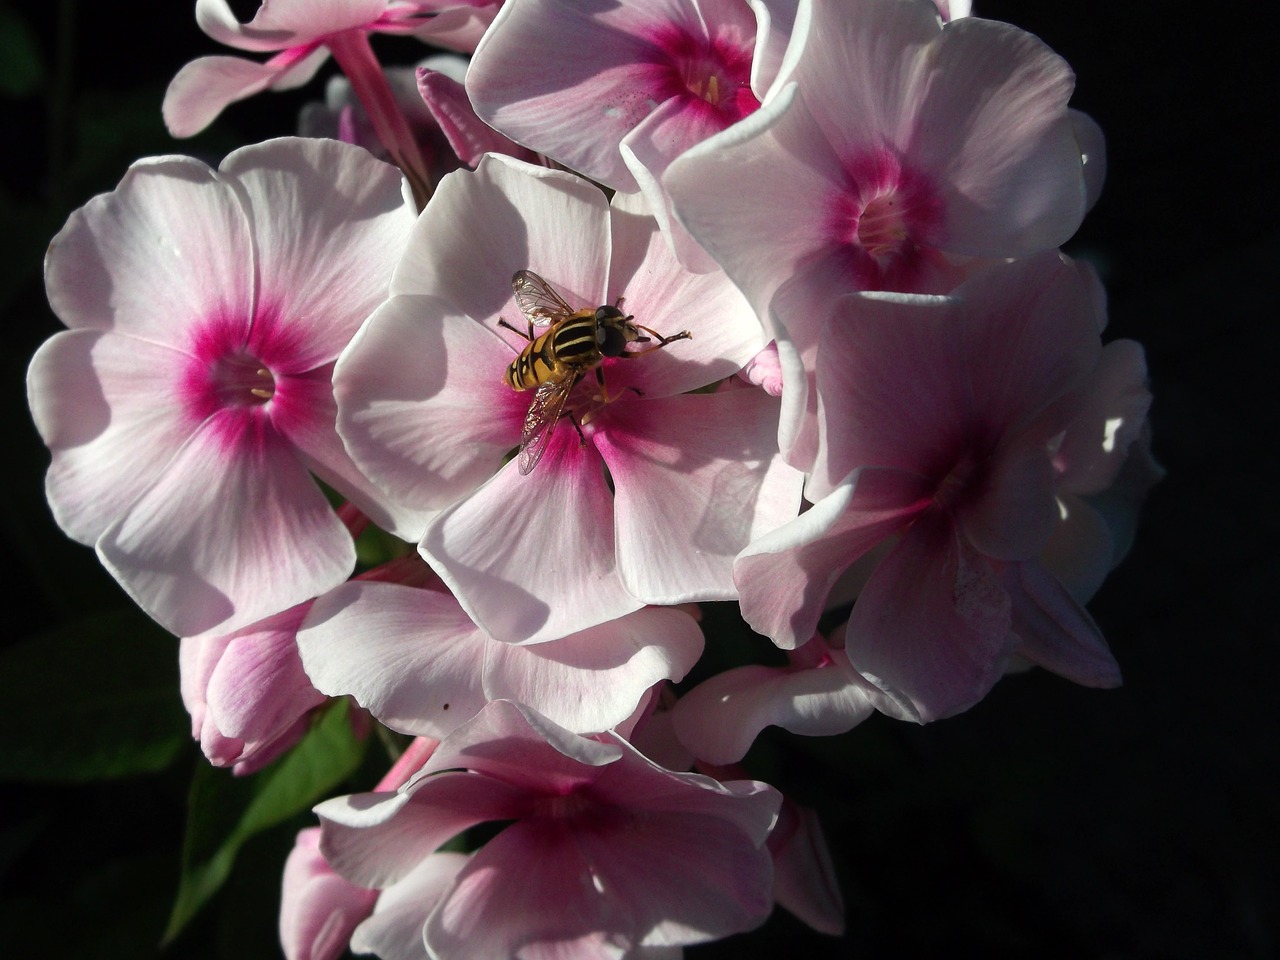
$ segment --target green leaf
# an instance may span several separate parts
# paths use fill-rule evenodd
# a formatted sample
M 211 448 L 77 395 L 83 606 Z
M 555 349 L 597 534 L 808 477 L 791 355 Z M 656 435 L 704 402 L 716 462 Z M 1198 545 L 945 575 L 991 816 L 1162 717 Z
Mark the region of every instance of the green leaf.
M 100 614 L 18 643 L 0 652 L 0 779 L 34 782 L 75 782 L 131 776 L 163 770 L 178 756 L 189 737 L 188 721 L 179 697 L 176 641 L 138 611 L 131 609 Z
M 241 846 L 254 836 L 310 809 L 351 775 L 360 765 L 365 745 L 352 732 L 347 701 L 337 701 L 290 754 L 251 778 L 236 778 L 223 771 L 200 765 L 193 780 L 179 889 L 163 942 L 169 944 L 227 880 Z
M 0 94 L 15 98 L 28 96 L 38 91 L 44 80 L 44 69 L 38 45 L 34 34 L 25 19 L 16 11 L 5 4 L 0 6 Z

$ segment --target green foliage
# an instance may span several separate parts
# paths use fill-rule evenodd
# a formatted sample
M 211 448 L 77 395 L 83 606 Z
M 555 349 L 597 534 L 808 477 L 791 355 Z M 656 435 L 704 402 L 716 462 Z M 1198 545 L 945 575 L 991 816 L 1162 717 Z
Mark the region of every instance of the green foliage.
M 33 782 L 77 782 L 133 776 L 162 770 L 176 758 L 189 736 L 179 696 L 176 641 L 137 610 L 122 610 L 76 621 L 62 628 L 21 641 L 0 652 L 0 779 Z
M 332 706 L 297 747 L 266 770 L 250 778 L 236 778 L 224 771 L 200 765 L 193 780 L 188 807 L 188 822 L 179 890 L 163 941 L 170 943 L 228 879 L 239 850 L 250 838 L 286 821 L 328 796 L 360 766 L 366 744 L 353 734 L 346 700 Z
M 33 95 L 44 82 L 45 69 L 35 37 L 25 19 L 8 4 L 1 4 L 0 9 L 0 95 L 17 98 Z

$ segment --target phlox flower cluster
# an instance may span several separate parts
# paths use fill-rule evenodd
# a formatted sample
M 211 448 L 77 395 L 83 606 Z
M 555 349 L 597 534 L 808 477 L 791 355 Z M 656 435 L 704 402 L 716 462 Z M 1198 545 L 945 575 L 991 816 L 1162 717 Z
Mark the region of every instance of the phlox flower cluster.
M 777 903 L 823 933 L 840 934 L 845 915 L 818 818 L 739 765 L 767 725 L 810 737 L 846 732 L 875 712 L 921 724 L 969 710 L 1008 672 L 1036 665 L 1088 687 L 1118 686 L 1120 668 L 1084 605 L 1126 551 L 1137 507 L 1160 471 L 1148 454 L 1146 370 L 1138 344 L 1105 340 L 1105 293 L 1091 267 L 1060 252 L 1096 199 L 1105 173 L 1102 132 L 1071 106 L 1071 68 L 1031 34 L 970 15 L 967 3 L 908 0 L 326 1 L 265 0 L 251 23 L 239 23 L 224 0 L 196 0 L 197 23 L 213 40 L 269 60 L 202 56 L 173 78 L 163 113 L 175 136 L 194 134 L 238 98 L 307 82 L 330 53 L 344 73 L 290 136 L 235 150 L 216 169 L 178 155 L 137 161 L 117 188 L 78 209 L 49 247 L 48 298 L 64 326 L 34 356 L 27 381 L 33 418 L 52 454 L 47 499 L 66 534 L 90 546 L 135 602 L 181 639 L 182 694 L 208 760 L 250 774 L 289 750 L 338 696 L 410 744 L 371 792 L 325 800 L 284 868 L 281 940 L 289 958 L 334 958 L 347 949 L 389 958 L 656 958 L 760 925 Z M 700 603 L 725 601 L 786 656 L 761 662 L 701 625 Z M 384 69 L 368 38 L 404 34 L 456 52 Z M 369 538 L 394 545 L 382 563 L 356 562 Z

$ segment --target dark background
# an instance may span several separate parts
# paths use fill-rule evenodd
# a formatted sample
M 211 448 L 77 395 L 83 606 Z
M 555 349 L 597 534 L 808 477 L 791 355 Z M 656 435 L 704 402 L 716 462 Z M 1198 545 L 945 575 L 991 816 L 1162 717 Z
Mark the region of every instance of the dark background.
M 1068 250 L 1097 264 L 1111 292 L 1111 337 L 1135 337 L 1147 348 L 1153 392 L 1154 451 L 1169 473 L 1150 497 L 1133 551 L 1091 605 L 1126 675 L 1123 689 L 1083 690 L 1042 672 L 1007 679 L 969 714 L 921 729 L 876 717 L 843 737 L 819 740 L 766 735 L 751 760 L 824 815 L 848 905 L 848 935 L 833 942 L 778 912 L 763 931 L 688 952 L 691 957 L 796 956 L 875 958 L 956 955 L 1124 958 L 1272 957 L 1280 953 L 1276 775 L 1277 577 L 1275 483 L 1276 266 L 1280 245 L 1274 7 L 1225 2 L 1183 19 L 1167 3 L 978 1 L 978 13 L 1031 29 L 1069 60 L 1079 75 L 1074 104 L 1098 120 L 1108 136 L 1109 174 L 1103 197 Z M 209 133 L 179 144 L 164 133 L 158 110 L 167 81 L 192 56 L 218 51 L 194 26 L 191 3 L 0 3 L 0 131 L 0 288 L 4 461 L 0 502 L 6 582 L 4 643 L 60 628 L 106 644 L 84 624 L 129 604 L 86 549 L 66 541 L 50 519 L 40 486 L 47 458 L 26 412 L 22 377 L 33 350 L 59 328 L 44 300 L 39 268 L 45 246 L 73 208 L 115 185 L 132 159 L 178 151 L 213 161 L 235 146 L 291 131 L 296 108 L 322 89 L 317 81 L 297 94 L 266 94 L 230 109 Z M 11 957 L 152 956 L 174 893 L 188 782 L 201 757 L 187 744 L 162 773 L 89 784 L 48 782 L 37 757 L 0 787 L 0 942 Z M 280 867 L 295 825 L 247 845 L 232 884 L 165 955 L 179 957 L 272 957 Z M 18 750 L 41 711 L 3 709 L 0 748 Z M 174 678 L 166 722 L 181 733 L 186 721 L 176 701 L 176 650 L 159 645 L 155 669 Z M 388 60 L 409 61 L 418 48 L 382 46 Z

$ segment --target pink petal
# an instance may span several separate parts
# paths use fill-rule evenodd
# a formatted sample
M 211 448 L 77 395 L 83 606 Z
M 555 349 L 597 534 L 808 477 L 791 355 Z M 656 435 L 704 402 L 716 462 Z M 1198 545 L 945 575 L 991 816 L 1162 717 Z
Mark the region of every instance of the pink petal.
M 506 154 L 528 162 L 535 162 L 537 155 L 499 133 L 476 116 L 462 83 L 441 72 L 420 67 L 417 72 L 417 85 L 424 102 L 454 152 L 467 166 L 475 167 L 486 152 Z
M 279 930 L 282 949 L 287 960 L 336 960 L 345 952 L 353 929 L 371 912 L 378 897 L 377 892 L 355 886 L 336 874 L 319 853 L 320 828 L 308 828 L 300 832 L 284 866 Z
M 850 475 L 832 493 L 792 521 L 749 545 L 734 563 L 734 581 L 739 590 L 742 616 L 757 632 L 767 636 L 784 649 L 794 648 L 812 638 L 829 592 L 842 573 L 861 556 L 905 526 L 929 504 L 933 486 L 925 477 L 897 471 L 865 468 Z
M 700 394 L 614 403 L 593 439 L 615 482 L 614 506 L 619 572 L 629 592 L 648 603 L 671 604 L 702 599 L 732 599 L 737 595 L 731 578 L 734 557 L 753 540 L 791 520 L 799 510 L 802 475 L 781 462 L 776 449 L 776 401 L 757 391 L 731 390 L 713 394 Z
M 331 140 L 283 138 L 237 150 L 224 160 L 219 171 L 236 180 L 253 215 L 260 285 L 259 303 L 250 345 L 271 336 L 288 337 L 295 345 L 288 373 L 308 370 L 334 360 L 372 310 L 387 297 L 392 268 L 403 250 L 417 214 L 400 171 L 360 148 Z
M 644 356 L 643 360 L 609 363 L 610 390 L 636 387 L 647 397 L 667 396 L 699 388 L 736 373 L 765 344 L 763 333 L 754 311 L 724 273 L 718 269 L 698 275 L 682 266 L 661 234 L 646 202 L 638 196 L 615 195 L 611 207 L 612 254 L 609 272 L 609 297 L 625 297 L 623 307 L 637 322 L 670 336 L 688 329 L 693 338 Z
M 567 425 L 552 436 L 549 449 L 533 474 L 520 476 L 513 461 L 469 497 L 440 513 L 429 525 L 419 551 L 448 584 L 466 611 L 490 636 L 505 642 L 537 642 L 560 637 L 629 613 L 643 605 L 624 590 L 616 567 L 613 525 L 613 497 L 605 483 L 601 462 L 594 450 L 581 448 L 575 432 Z
M 420 782 L 420 787 L 413 793 L 369 793 L 329 799 L 314 808 L 323 828 L 321 852 L 340 874 L 359 886 L 383 888 L 404 878 L 443 843 L 473 825 L 490 820 L 513 819 L 524 815 L 529 804 L 523 790 L 495 780 L 461 771 L 439 773 Z
M 324 700 L 304 672 L 295 637 L 308 608 L 307 604 L 300 605 L 257 622 L 230 635 L 222 655 L 209 680 L 206 696 L 209 710 L 225 735 L 247 741 L 265 741 L 275 737 Z
M 157 402 L 157 398 L 171 397 L 177 389 L 187 359 L 186 355 L 150 341 L 88 330 L 76 330 L 55 335 L 38 350 L 28 371 L 28 399 L 36 426 L 54 456 L 46 480 L 46 493 L 57 523 L 70 537 L 90 545 L 133 503 L 162 472 L 196 427 L 174 401 Z
M 672 2 L 658 8 L 644 8 L 633 4 L 592 11 L 542 0 L 506 4 L 476 49 L 465 83 L 477 115 L 506 136 L 614 189 L 631 192 L 637 189 L 617 149 L 620 139 L 658 103 L 654 95 L 665 101 L 655 79 L 657 49 L 644 33 L 691 12 Z M 572 57 L 549 55 L 556 50 L 574 50 Z
M 974 502 L 966 504 L 961 514 L 964 535 L 978 552 L 990 558 L 1008 561 L 1028 560 L 1044 548 L 1059 520 L 1058 505 L 1054 497 L 1054 473 L 1044 443 L 1012 444 L 994 458 Z
M 968 441 L 971 402 L 962 352 L 961 333 L 949 301 L 941 298 L 880 295 L 846 297 L 834 308 L 816 363 L 820 448 L 807 493 L 810 498 L 824 496 L 852 470 L 863 465 L 883 466 L 941 478 L 950 472 Z M 997 358 L 990 366 L 1004 370 Z
M 287 89 L 302 85 L 311 79 L 328 57 L 327 49 L 303 49 L 261 63 L 237 57 L 217 55 L 200 57 L 185 64 L 171 80 L 162 103 L 162 116 L 171 135 L 177 138 L 191 137 L 201 132 L 213 122 L 227 106 L 268 89 Z
M 1070 67 L 1032 34 L 1000 22 L 968 17 L 948 25 L 931 53 L 927 91 L 920 100 L 910 143 L 911 155 L 936 176 L 946 198 L 946 249 L 977 256 L 1015 257 L 1057 247 L 1073 236 L 1085 212 L 1085 190 L 1080 149 L 1066 105 L 1075 83 Z
M 531 960 L 586 960 L 590 958 L 622 959 L 628 941 L 619 942 L 618 926 L 631 933 L 623 904 L 615 904 L 616 894 L 606 897 L 592 884 L 593 865 L 584 857 L 582 832 L 558 821 L 510 825 L 472 856 L 444 900 L 432 911 L 425 928 L 425 940 L 429 954 L 465 960 L 491 960 L 496 957 L 522 957 Z
M 1120 670 L 1099 629 L 1085 609 L 1076 602 L 1057 579 L 1037 562 L 1010 565 L 1004 580 L 1012 600 L 1013 629 L 1019 637 L 1018 654 L 1063 677 L 1088 687 L 1111 688 L 1121 685 Z
M 243 25 L 236 18 L 226 0 L 196 0 L 196 19 L 202 30 L 213 39 L 229 46 L 252 51 L 276 50 L 323 37 L 328 34 L 369 24 L 378 19 L 387 9 L 389 0 L 273 0 L 260 6 L 252 21 Z
M 556 641 L 520 646 L 490 642 L 483 681 L 489 699 L 508 699 L 525 703 L 561 727 L 578 732 L 599 732 L 623 724 L 648 689 L 661 680 L 679 681 L 695 663 L 703 650 L 703 637 L 697 622 L 679 609 L 644 608 L 632 614 Z
M 140 606 L 173 633 L 190 636 L 217 628 L 229 631 L 316 596 L 344 580 L 355 562 L 351 537 L 290 449 L 266 427 L 229 414 L 209 422 L 179 453 L 124 517 L 107 529 L 98 542 L 99 558 Z
M 758 315 L 766 318 L 773 294 L 807 256 L 827 243 L 823 225 L 827 218 L 829 197 L 843 188 L 845 174 L 828 141 L 792 85 L 756 111 L 723 132 L 700 143 L 671 163 L 662 181 L 679 221 L 742 290 Z M 753 198 L 750 204 L 742 204 L 742 197 Z
M 423 929 L 428 915 L 449 890 L 457 874 L 469 862 L 469 855 L 455 852 L 442 852 L 429 855 L 412 872 L 385 890 L 378 898 L 374 913 L 355 930 L 350 943 L 353 953 L 374 953 L 384 960 L 420 960 L 424 959 Z
M 824 736 L 848 731 L 876 711 L 873 697 L 881 692 L 847 668 L 843 670 L 833 666 L 823 669 L 796 670 L 751 665 L 735 668 L 716 675 L 689 691 L 677 702 L 673 716 L 676 731 L 682 742 L 701 760 L 715 764 L 734 764 L 744 757 L 760 731 L 770 724 L 804 736 Z
M 351 695 L 385 725 L 405 734 L 442 738 L 481 710 L 488 699 L 480 686 L 486 646 L 491 642 L 474 626 L 452 597 L 442 592 L 374 582 L 348 582 L 317 600 L 296 641 L 305 667 L 317 688 L 331 695 Z
M 1010 599 L 987 561 L 965 543 L 942 509 L 925 511 L 873 574 L 854 606 L 846 634 L 846 651 L 853 668 L 890 692 L 899 692 L 910 699 L 924 722 L 962 712 L 980 700 L 1001 676 L 1016 639 L 1010 628 Z
M 800 46 L 805 36 L 796 37 L 793 45 L 794 26 L 798 16 L 799 0 L 752 0 L 751 5 L 757 17 L 757 34 L 756 45 L 752 60 L 752 88 L 762 102 L 766 99 L 769 89 L 781 79 L 785 81 L 795 64 L 786 58 L 790 50 L 794 57 L 797 51 L 791 49 Z
M 1101 586 L 1116 560 L 1116 549 L 1112 533 L 1102 515 L 1082 498 L 1062 493 L 1058 500 L 1060 518 L 1048 542 L 1036 558 L 1067 590 L 1078 603 L 1087 603 Z
M 436 771 L 463 768 L 534 795 L 549 797 L 564 796 L 597 780 L 602 769 L 629 755 L 627 748 L 615 743 L 581 737 L 557 725 L 530 708 L 512 701 L 493 701 L 440 745 L 424 768 L 424 776 L 410 785 L 409 790 L 427 787 Z
M 273 402 L 272 421 L 294 446 L 301 461 L 322 481 L 354 504 L 379 527 L 407 541 L 417 540 L 425 527 L 429 512 L 388 497 L 352 460 L 336 429 L 337 405 L 331 381 L 333 364 L 328 364 L 302 377 L 291 378 L 288 390 L 277 390 Z
M 1074 109 L 1069 110 L 1076 139 L 1080 149 L 1086 193 L 1085 213 L 1091 210 L 1100 197 L 1104 185 L 1106 172 L 1106 146 L 1105 137 L 1099 125 L 1089 115 Z
M 727 119 L 715 111 L 690 110 L 682 99 L 673 98 L 662 104 L 640 122 L 620 142 L 621 155 L 679 261 L 692 270 L 703 273 L 717 269 L 718 265 L 684 229 L 672 212 L 670 196 L 661 186 L 661 181 L 672 160 L 693 146 L 728 127 Z
M 913 116 L 923 92 L 922 84 L 934 71 L 932 49 L 941 36 L 936 10 L 921 3 L 903 3 L 896 0 L 860 0 L 855 4 L 813 4 L 808 34 L 793 77 L 799 86 L 806 105 L 831 141 L 828 148 L 843 156 L 882 145 L 914 157 Z
M 517 445 L 530 397 L 510 390 L 501 377 L 515 354 L 494 329 L 457 314 L 443 301 L 420 295 L 395 296 L 377 309 L 338 361 L 332 384 L 338 403 L 338 429 L 358 467 L 388 493 L 391 502 L 418 511 L 441 509 L 475 489 L 499 469 L 505 455 Z
M 669 806 L 622 803 L 622 807 L 645 811 L 639 819 L 596 816 L 590 808 L 572 823 L 549 817 L 510 826 L 474 856 L 447 902 L 434 913 L 427 925 L 428 948 L 451 955 L 484 957 L 513 955 L 550 956 L 553 944 L 564 951 L 604 946 L 659 946 L 698 942 L 752 927 L 762 921 L 771 906 L 769 857 L 759 845 L 764 835 L 745 832 L 735 821 L 759 812 L 769 824 L 778 803 L 776 793 L 755 783 L 741 795 L 699 778 L 667 774 L 640 762 L 625 761 L 632 771 L 621 778 L 643 795 L 651 782 Z
M 501 8 L 503 0 L 494 0 L 488 3 L 470 0 L 454 3 L 445 1 L 434 5 L 439 7 L 412 32 L 415 37 L 436 46 L 464 53 L 473 52 Z M 395 32 L 384 27 L 384 32 Z
M 1025 433 L 1027 443 L 1033 438 L 1047 441 L 1063 431 L 1080 412 L 1081 392 L 1099 363 L 1101 348 L 1093 280 L 1053 250 L 1031 258 L 994 266 L 973 277 L 956 291 L 963 330 L 966 372 L 975 407 L 993 435 Z
M 1115 479 L 1145 423 L 1152 399 L 1147 383 L 1147 370 L 1142 346 L 1132 341 L 1120 339 L 1105 346 L 1087 391 L 1086 402 L 1067 431 L 1055 457 L 1055 463 L 1062 472 L 1060 483 L 1063 490 L 1078 494 L 1094 494 L 1106 489 Z
M 828 846 L 817 813 L 809 808 L 784 800 L 778 823 L 769 839 L 769 846 L 774 858 L 774 896 L 777 902 L 814 929 L 832 936 L 842 936 L 845 928 L 844 915 L 845 909 Z
M 255 280 L 248 218 L 234 189 L 204 164 L 187 158 L 170 157 L 139 161 L 132 166 L 115 191 L 95 197 L 73 214 L 51 243 L 46 262 L 46 287 L 52 308 L 67 326 L 111 330 L 186 349 L 189 325 L 182 320 L 217 315 L 247 323 L 253 312 Z
M 404 254 L 396 268 L 391 285 L 392 294 L 426 294 L 445 298 L 458 313 L 495 326 L 500 315 L 518 327 L 523 323 L 511 289 L 511 277 L 517 269 L 533 269 L 551 283 L 573 307 L 605 303 L 610 244 L 608 203 L 601 191 L 583 178 L 489 153 L 474 172 L 460 170 L 445 176 L 416 225 Z M 512 334 L 509 342 L 521 349 L 525 344 Z

